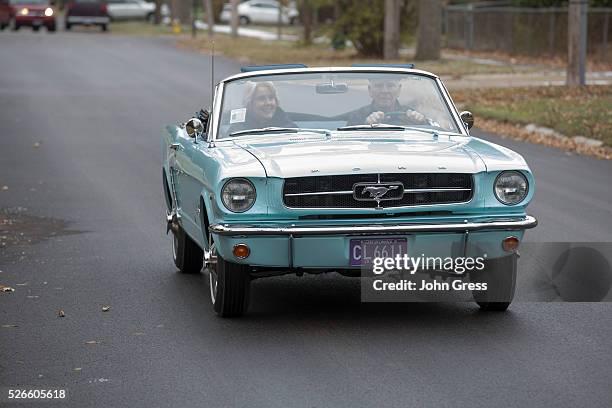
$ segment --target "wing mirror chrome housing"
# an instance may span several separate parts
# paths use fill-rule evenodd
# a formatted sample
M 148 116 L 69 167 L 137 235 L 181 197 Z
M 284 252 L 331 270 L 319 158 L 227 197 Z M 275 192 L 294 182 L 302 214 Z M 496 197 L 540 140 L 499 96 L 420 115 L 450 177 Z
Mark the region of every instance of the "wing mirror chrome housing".
M 469 111 L 464 111 L 460 113 L 460 117 L 463 122 L 466 126 L 468 130 L 472 128 L 474 124 L 474 118 L 473 114 Z
M 195 139 L 202 136 L 204 132 L 204 126 L 201 120 L 197 118 L 191 118 L 186 122 L 185 127 L 186 132 L 188 136 Z

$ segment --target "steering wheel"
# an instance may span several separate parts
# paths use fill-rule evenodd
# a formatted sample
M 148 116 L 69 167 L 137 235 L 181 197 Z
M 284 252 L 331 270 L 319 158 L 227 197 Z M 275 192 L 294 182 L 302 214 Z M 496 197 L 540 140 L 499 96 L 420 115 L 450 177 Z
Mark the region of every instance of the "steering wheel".
M 386 112 L 384 117 L 386 118 L 384 119 L 401 119 L 405 118 L 407 119 L 405 111 L 393 111 L 391 112 Z

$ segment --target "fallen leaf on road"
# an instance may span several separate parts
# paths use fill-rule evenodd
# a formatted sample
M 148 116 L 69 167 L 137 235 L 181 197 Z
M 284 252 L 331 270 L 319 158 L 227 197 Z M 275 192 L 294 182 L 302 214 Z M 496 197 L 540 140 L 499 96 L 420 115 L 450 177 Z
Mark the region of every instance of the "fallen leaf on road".
M 7 191 L 9 189 L 8 186 L 4 185 L 2 188 L 2 191 Z
M 32 145 L 36 148 L 40 147 L 41 143 L 40 142 L 36 142 Z
M 18 325 L 12 324 L 6 324 L 1 326 L 3 327 L 1 328 L 14 328 L 18 327 Z
M 85 344 L 92 345 L 98 344 L 101 342 L 94 340 L 89 340 L 91 341 L 86 341 Z
M 74 371 L 80 371 L 83 369 L 81 367 L 77 367 L 72 370 Z
M 142 336 L 146 334 L 142 332 L 141 332 L 136 332 L 132 334 L 135 336 Z
M 3 285 L 0 285 L 0 290 L 3 292 L 14 292 L 14 289 L 12 287 Z
M 26 286 L 29 284 L 26 282 L 24 283 L 17 283 L 16 286 Z
M 39 298 L 39 296 L 37 295 L 29 295 L 26 297 L 32 299 L 36 298 Z
M 103 312 L 106 312 L 110 310 L 110 306 L 103 306 L 102 309 Z
M 58 310 L 58 317 L 65 317 L 65 313 L 63 309 L 59 309 L 61 310 Z

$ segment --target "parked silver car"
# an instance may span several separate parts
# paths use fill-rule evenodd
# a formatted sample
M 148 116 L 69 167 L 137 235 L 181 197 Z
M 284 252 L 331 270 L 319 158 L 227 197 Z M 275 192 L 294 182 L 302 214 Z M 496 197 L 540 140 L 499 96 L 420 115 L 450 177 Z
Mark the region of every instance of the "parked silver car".
M 247 0 L 238 5 L 238 12 L 240 24 L 245 25 L 253 23 L 256 24 L 274 24 L 278 22 L 279 6 L 278 2 L 273 0 Z M 283 7 L 281 20 L 283 24 L 294 24 L 298 22 L 299 17 L 299 13 L 296 7 L 292 4 L 288 7 Z M 231 4 L 225 4 L 222 12 L 220 16 L 220 21 L 228 23 L 231 21 Z

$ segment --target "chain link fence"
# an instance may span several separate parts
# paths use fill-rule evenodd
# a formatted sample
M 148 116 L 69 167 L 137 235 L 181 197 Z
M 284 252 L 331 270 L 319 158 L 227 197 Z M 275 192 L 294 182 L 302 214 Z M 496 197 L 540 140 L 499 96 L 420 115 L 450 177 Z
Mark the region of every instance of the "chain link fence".
M 507 53 L 534 56 L 567 56 L 568 24 L 568 8 L 560 8 L 478 7 L 464 6 L 447 6 L 443 12 L 443 31 L 446 35 L 447 47 L 479 51 L 502 51 Z M 612 8 L 588 8 L 588 43 L 587 52 L 590 57 L 602 62 L 612 62 Z

